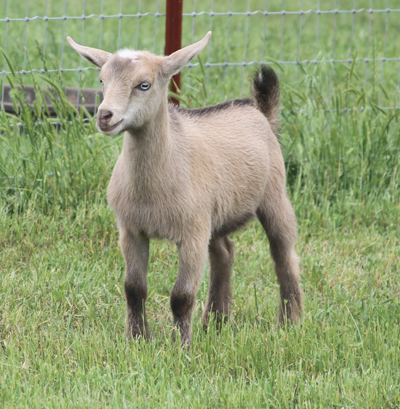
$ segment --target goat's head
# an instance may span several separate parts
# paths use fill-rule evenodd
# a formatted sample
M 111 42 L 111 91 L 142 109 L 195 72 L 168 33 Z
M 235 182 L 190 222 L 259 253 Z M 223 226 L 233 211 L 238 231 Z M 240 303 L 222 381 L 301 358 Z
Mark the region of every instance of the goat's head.
M 102 132 L 108 135 L 114 135 L 125 130 L 141 128 L 147 123 L 153 120 L 157 113 L 161 103 L 165 103 L 167 95 L 167 86 L 170 78 L 178 72 L 207 45 L 211 36 L 209 31 L 203 40 L 177 51 L 169 56 L 158 56 L 146 51 L 135 51 L 126 49 L 120 50 L 113 54 L 97 49 L 78 45 L 69 37 L 67 38 L 70 45 L 80 54 L 95 65 L 101 68 L 100 79 L 103 85 L 104 100 L 99 107 L 97 125 Z

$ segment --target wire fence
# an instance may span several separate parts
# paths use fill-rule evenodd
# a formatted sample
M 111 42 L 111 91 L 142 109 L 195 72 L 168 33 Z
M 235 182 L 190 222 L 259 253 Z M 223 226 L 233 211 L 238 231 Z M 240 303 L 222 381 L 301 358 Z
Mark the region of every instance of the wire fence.
M 397 41 L 400 25 L 400 1 L 380 0 L 285 0 L 279 1 L 257 0 L 249 1 L 229 0 L 224 2 L 191 0 L 184 2 L 182 46 L 187 45 L 202 38 L 209 29 L 214 33 L 207 50 L 201 54 L 201 60 L 194 61 L 182 72 L 182 91 L 202 93 L 208 103 L 213 102 L 213 89 L 222 87 L 226 99 L 249 94 L 246 82 L 255 65 L 262 63 L 275 65 L 283 82 L 300 104 L 305 97 L 316 93 L 329 104 L 333 104 L 331 96 L 334 90 L 342 85 L 348 107 L 355 105 L 367 94 L 380 108 L 398 107 L 400 80 L 400 61 Z M 65 86 L 74 86 L 80 88 L 98 88 L 97 77 L 91 70 L 97 70 L 70 49 L 66 41 L 68 34 L 81 44 L 105 49 L 111 52 L 123 47 L 149 50 L 162 55 L 164 48 L 165 18 L 165 0 L 102 2 L 83 0 L 28 0 L 24 3 L 7 0 L 0 4 L 0 46 L 8 57 L 0 61 L 0 76 L 3 80 L 3 87 L 12 71 L 22 74 L 26 84 L 31 83 L 32 73 L 58 76 Z M 205 80 L 208 91 L 201 91 L 201 75 Z

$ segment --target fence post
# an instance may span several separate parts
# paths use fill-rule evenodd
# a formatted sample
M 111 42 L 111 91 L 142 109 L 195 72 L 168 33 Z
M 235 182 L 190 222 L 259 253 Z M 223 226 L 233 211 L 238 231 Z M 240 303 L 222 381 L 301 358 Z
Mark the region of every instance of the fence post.
M 182 24 L 183 0 L 166 0 L 166 22 L 165 45 L 165 55 L 169 55 L 181 48 Z M 172 77 L 171 86 L 171 91 L 178 94 L 180 87 L 180 73 L 179 73 Z M 179 105 L 179 100 L 175 98 L 171 98 L 171 100 L 175 105 Z

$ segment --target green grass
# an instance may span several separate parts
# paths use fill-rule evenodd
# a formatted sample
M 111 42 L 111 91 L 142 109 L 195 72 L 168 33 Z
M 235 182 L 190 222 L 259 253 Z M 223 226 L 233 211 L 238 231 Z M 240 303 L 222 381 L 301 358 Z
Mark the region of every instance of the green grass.
M 318 65 L 316 77 L 311 79 L 312 65 L 296 80 L 296 67 L 286 67 L 281 74 L 283 106 L 281 140 L 288 177 L 288 189 L 298 220 L 299 237 L 296 248 L 301 260 L 305 315 L 300 326 L 280 329 L 277 319 L 279 293 L 265 235 L 256 221 L 233 235 L 236 249 L 233 282 L 233 303 L 229 321 L 219 334 L 212 323 L 208 333 L 203 332 L 200 318 L 207 294 L 208 267 L 202 282 L 193 319 L 193 341 L 190 350 L 183 350 L 169 341 L 172 322 L 168 296 L 176 277 L 178 261 L 176 247 L 165 241 L 152 241 L 149 271 L 148 317 L 153 336 L 149 342 L 125 342 L 124 262 L 119 247 L 114 215 L 105 202 L 106 187 L 121 146 L 121 137 L 110 138 L 97 133 L 94 120 L 70 106 L 59 87 L 73 84 L 74 76 L 49 75 L 24 77 L 35 85 L 40 99 L 30 108 L 23 94 L 16 89 L 22 82 L 20 75 L 9 75 L 6 80 L 15 86 L 13 93 L 18 118 L 0 112 L 0 382 L 0 407 L 55 408 L 90 407 L 191 408 L 400 408 L 400 273 L 400 120 L 399 111 L 379 109 L 381 65 L 371 65 L 364 90 L 365 63 L 347 67 L 335 65 L 330 97 L 326 98 L 331 65 Z M 203 71 L 197 68 L 190 79 L 185 72 L 182 103 L 191 107 L 241 95 L 241 67 L 223 82 L 223 71 Z M 53 100 L 57 116 L 48 119 L 42 84 L 49 84 L 60 96 Z M 247 18 L 243 17 L 233 36 L 229 51 L 236 60 L 243 51 L 244 36 L 238 31 Z M 97 47 L 99 39 L 89 20 L 85 22 L 85 40 Z M 199 38 L 209 27 L 210 20 L 198 16 L 195 35 Z M 104 30 L 105 49 L 115 49 L 112 25 Z M 302 35 L 313 51 L 312 16 Z M 397 89 L 393 82 L 383 105 L 395 106 Z M 346 33 L 341 29 L 337 47 L 338 56 L 346 52 Z M 90 87 L 98 81 L 95 71 L 82 74 L 83 83 Z M 226 38 L 215 34 L 211 50 L 225 49 Z M 355 47 L 364 56 L 365 31 L 359 30 Z M 297 48 L 298 37 L 288 35 L 284 53 Z M 276 55 L 280 41 L 267 42 L 266 55 Z M 66 50 L 65 65 L 76 66 L 78 55 Z M 22 61 L 10 49 L 9 62 L 16 70 Z M 321 33 L 321 46 L 332 40 L 327 30 Z M 61 56 L 55 51 L 53 57 L 46 55 L 49 68 Z M 397 78 L 389 63 L 384 78 Z M 287 20 L 284 26 L 298 34 L 298 27 Z M 54 50 L 61 44 L 54 25 Z M 9 4 L 15 14 L 22 6 L 16 2 Z M 30 15 L 41 8 L 39 1 L 32 5 Z M 377 57 L 382 37 L 375 35 Z M 386 2 L 374 2 L 374 8 L 386 8 Z M 395 49 L 396 42 L 387 47 L 387 56 Z M 48 5 L 58 15 L 57 2 Z M 270 15 L 271 24 L 282 24 Z M 251 2 L 251 9 L 265 6 Z M 338 16 L 345 26 L 347 17 Z M 375 25 L 381 17 L 373 15 Z M 29 30 L 40 24 L 31 22 Z M 355 7 L 370 7 L 365 2 Z
M 234 235 L 236 246 L 236 262 L 234 268 L 234 301 L 230 321 L 218 334 L 213 326 L 207 335 L 202 330 L 200 318 L 206 295 L 206 277 L 202 283 L 194 316 L 193 343 L 188 352 L 170 342 L 171 319 L 168 296 L 176 275 L 177 259 L 175 248 L 166 242 L 154 242 L 151 247 L 148 308 L 152 340 L 141 344 L 124 342 L 123 261 L 119 250 L 112 212 L 102 204 L 94 203 L 90 207 L 81 206 L 72 218 L 68 211 L 47 216 L 30 209 L 22 216 L 1 214 L 0 227 L 6 233 L 1 237 L 2 303 L 0 321 L 0 365 L 1 403 L 5 407 L 233 407 L 380 407 L 395 408 L 400 405 L 399 349 L 400 345 L 398 268 L 400 258 L 398 230 L 394 229 L 383 234 L 375 224 L 360 227 L 351 225 L 341 229 L 309 227 L 306 221 L 300 222 L 297 249 L 302 258 L 302 283 L 305 293 L 305 316 L 300 326 L 280 329 L 276 317 L 279 290 L 274 277 L 266 239 L 259 225 L 254 223 Z

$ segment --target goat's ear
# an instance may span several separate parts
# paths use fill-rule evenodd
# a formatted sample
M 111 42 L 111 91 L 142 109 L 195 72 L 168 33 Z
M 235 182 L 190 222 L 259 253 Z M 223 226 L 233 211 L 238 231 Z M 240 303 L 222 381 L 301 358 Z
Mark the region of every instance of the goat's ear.
M 200 41 L 191 45 L 181 49 L 168 56 L 164 57 L 162 65 L 162 74 L 169 79 L 170 78 L 177 73 L 186 65 L 197 55 L 206 47 L 211 37 L 211 31 L 209 31 L 204 38 Z
M 101 68 L 108 60 L 112 54 L 105 51 L 80 45 L 74 42 L 71 37 L 67 37 L 67 40 L 71 46 L 73 48 L 81 55 L 93 64 Z

